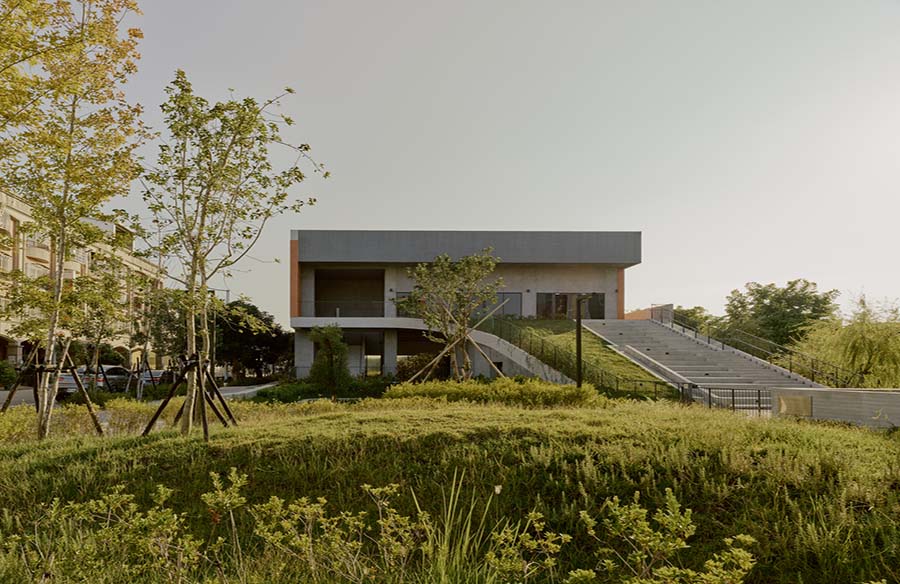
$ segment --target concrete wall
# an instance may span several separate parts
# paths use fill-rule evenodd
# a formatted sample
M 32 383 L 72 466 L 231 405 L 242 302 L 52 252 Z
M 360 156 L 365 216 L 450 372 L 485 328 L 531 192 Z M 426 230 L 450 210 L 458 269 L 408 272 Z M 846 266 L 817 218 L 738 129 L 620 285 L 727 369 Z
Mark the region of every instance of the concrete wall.
M 865 426 L 887 428 L 900 426 L 900 390 L 881 390 L 814 388 L 795 389 L 772 389 L 772 400 L 773 416 L 791 416 L 819 420 L 830 420 L 847 422 Z
M 455 258 L 479 252 L 488 247 L 493 248 L 493 253 L 506 263 L 555 263 L 614 264 L 622 267 L 634 265 L 641 262 L 641 232 L 596 232 L 484 231 L 399 231 L 309 230 L 292 230 L 291 239 L 299 242 L 299 261 L 304 262 L 371 262 L 410 263 L 429 262 L 444 252 Z

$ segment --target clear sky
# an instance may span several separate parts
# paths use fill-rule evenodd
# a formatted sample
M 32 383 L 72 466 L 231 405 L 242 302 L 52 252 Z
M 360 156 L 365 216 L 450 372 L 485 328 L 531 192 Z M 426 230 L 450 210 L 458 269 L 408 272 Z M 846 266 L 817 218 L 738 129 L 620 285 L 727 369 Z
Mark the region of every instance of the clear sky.
M 289 139 L 312 144 L 314 155 L 334 173 L 326 182 L 313 176 L 296 194 L 318 197 L 320 203 L 302 214 L 278 218 L 228 285 L 288 324 L 288 241 L 291 228 L 400 229 L 642 230 L 643 264 L 627 271 L 627 307 L 667 302 L 705 306 L 718 313 L 728 292 L 750 281 L 780 283 L 801 276 L 841 291 L 844 303 L 862 292 L 874 298 L 900 297 L 900 271 L 896 266 L 900 214 L 900 1 L 665 1 L 361 0 L 145 0 L 136 24 L 144 29 L 141 67 L 128 92 L 147 109 L 147 121 L 158 126 L 163 89 L 177 67 L 185 69 L 198 92 L 213 100 L 235 94 L 269 97 L 288 84 L 299 90 L 283 108 L 298 121 Z

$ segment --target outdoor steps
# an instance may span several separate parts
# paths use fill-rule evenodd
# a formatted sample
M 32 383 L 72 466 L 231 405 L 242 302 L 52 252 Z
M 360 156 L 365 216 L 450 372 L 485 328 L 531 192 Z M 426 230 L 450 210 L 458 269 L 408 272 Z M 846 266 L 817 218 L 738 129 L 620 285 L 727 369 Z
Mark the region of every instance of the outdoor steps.
M 745 388 L 752 393 L 753 388 L 784 387 L 818 387 L 813 382 L 751 357 L 717 341 L 706 342 L 705 338 L 695 339 L 664 325 L 650 321 L 603 320 L 587 320 L 583 322 L 587 329 L 596 333 L 614 345 L 628 357 L 639 364 L 647 358 L 660 365 L 683 380 L 687 380 L 700 386 Z M 640 354 L 640 358 L 628 352 L 626 347 Z M 713 400 L 723 397 L 712 390 Z M 708 391 L 706 399 L 711 397 Z

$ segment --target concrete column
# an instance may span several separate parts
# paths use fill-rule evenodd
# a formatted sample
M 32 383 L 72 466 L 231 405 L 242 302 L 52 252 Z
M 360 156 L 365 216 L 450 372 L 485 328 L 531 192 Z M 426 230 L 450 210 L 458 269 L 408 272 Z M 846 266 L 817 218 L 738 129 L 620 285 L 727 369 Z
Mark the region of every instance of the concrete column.
M 297 379 L 303 378 L 307 376 L 314 359 L 314 345 L 305 331 L 296 330 L 294 338 L 294 353 L 295 375 Z
M 383 353 L 383 375 L 395 375 L 397 371 L 398 336 L 397 330 L 384 330 Z
M 384 269 L 384 317 L 389 318 L 396 317 L 396 306 L 394 302 L 397 290 L 397 273 L 400 268 L 389 266 Z M 396 338 L 396 331 L 394 331 L 395 335 Z
M 536 296 L 537 293 L 535 289 L 527 289 L 528 291 L 522 291 L 522 317 L 534 317 L 537 315 Z

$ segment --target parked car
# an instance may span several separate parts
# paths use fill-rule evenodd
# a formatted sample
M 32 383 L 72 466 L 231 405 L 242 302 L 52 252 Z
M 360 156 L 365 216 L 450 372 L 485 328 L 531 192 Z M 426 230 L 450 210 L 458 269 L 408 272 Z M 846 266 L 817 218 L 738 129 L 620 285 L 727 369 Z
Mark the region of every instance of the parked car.
M 142 373 L 141 379 L 145 385 L 153 383 L 157 384 L 164 383 L 172 383 L 174 380 L 173 372 L 169 370 L 147 370 Z
M 131 372 L 124 367 L 113 365 L 103 365 L 103 372 L 94 372 L 83 366 L 78 368 L 77 372 L 86 389 L 90 389 L 93 385 L 96 389 L 108 391 L 125 391 Z M 67 371 L 60 375 L 59 386 L 59 393 L 61 397 L 76 392 L 78 388 L 73 375 Z
M 82 366 L 76 370 L 78 375 L 81 380 L 83 385 L 89 390 L 92 386 L 92 380 L 97 389 L 104 389 L 105 386 L 102 375 L 96 375 L 88 371 L 86 367 Z M 73 375 L 69 372 L 60 373 L 59 384 L 59 396 L 63 397 L 78 391 L 78 387 Z
M 113 365 L 103 365 L 103 371 L 100 375 L 102 378 L 104 373 L 109 385 L 107 389 L 109 391 L 124 391 L 127 387 L 129 378 L 132 376 L 132 372 L 125 367 Z

